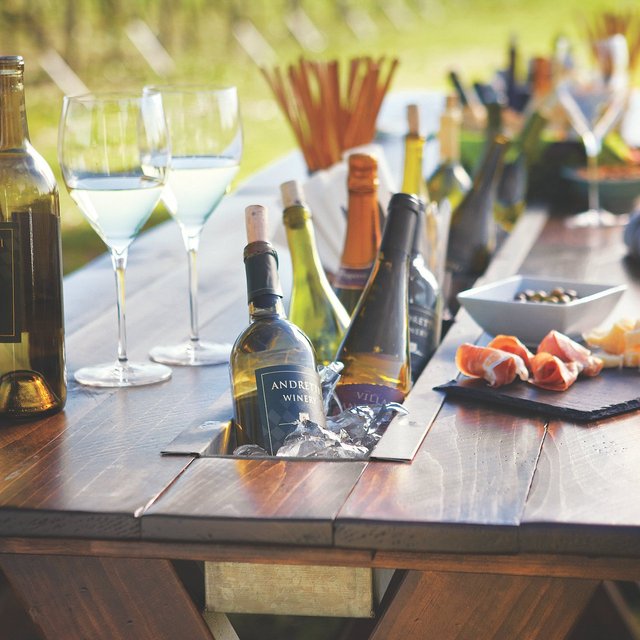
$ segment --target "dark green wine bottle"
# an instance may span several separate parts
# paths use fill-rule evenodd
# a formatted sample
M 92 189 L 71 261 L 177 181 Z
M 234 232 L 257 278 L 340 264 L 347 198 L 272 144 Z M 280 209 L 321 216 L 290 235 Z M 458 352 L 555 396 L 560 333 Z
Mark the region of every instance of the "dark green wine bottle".
M 409 391 L 411 386 L 409 336 L 409 298 L 408 294 L 410 254 L 421 202 L 415 196 L 401 193 L 392 196 L 388 208 L 388 215 L 379 252 L 370 278 L 354 312 L 351 323 L 335 358 L 344 363 L 342 376 L 336 388 L 336 394 L 344 408 L 361 404 L 379 404 L 392 401 L 402 402 Z
M 483 274 L 495 249 L 496 241 L 496 229 L 493 212 L 496 185 L 501 173 L 503 158 L 509 143 L 507 138 L 499 135 L 495 137 L 475 177 L 473 187 L 453 213 L 451 223 L 447 253 L 447 268 L 454 278 L 459 275 L 472 280 Z
M 21 56 L 0 57 L 0 424 L 5 420 L 37 418 L 64 408 L 67 393 L 65 365 L 60 221 L 58 188 L 51 169 L 30 143 L 25 109 L 23 76 L 24 62 Z
M 305 417 L 324 427 L 325 423 L 322 395 L 313 346 L 301 330 L 286 319 L 277 267 L 277 254 L 267 239 L 266 209 L 258 204 L 246 208 L 248 243 L 244 251 L 244 256 L 251 323 L 238 337 L 233 347 L 230 359 L 230 371 L 237 439 L 239 445 L 256 443 L 273 455 L 279 449 L 287 435 L 295 428 L 297 421 Z
M 413 242 L 409 269 L 408 302 L 410 346 L 411 378 L 415 382 L 439 345 L 442 327 L 443 299 L 440 288 L 434 275 L 428 268 L 421 250 L 421 239 L 419 231 L 423 224 L 424 216 L 424 207 L 421 203 L 418 215 L 416 229 Z

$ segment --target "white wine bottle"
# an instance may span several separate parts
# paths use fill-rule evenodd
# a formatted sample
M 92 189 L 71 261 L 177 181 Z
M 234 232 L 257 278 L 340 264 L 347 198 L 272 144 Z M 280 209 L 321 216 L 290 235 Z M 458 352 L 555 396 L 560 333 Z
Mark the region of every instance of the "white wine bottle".
M 279 281 L 277 253 L 267 239 L 267 211 L 263 206 L 253 205 L 246 208 L 247 240 L 244 256 L 251 324 L 239 335 L 233 347 L 230 359 L 230 371 L 237 439 L 239 445 L 256 444 L 262 447 L 271 455 L 275 454 L 300 419 L 307 418 L 324 427 L 325 419 L 320 382 L 316 367 L 315 351 L 307 336 L 296 326 L 287 320 L 282 302 L 283 296 Z
M 388 208 L 388 215 L 378 256 L 369 280 L 355 311 L 336 358 L 345 365 L 336 389 L 336 394 L 344 408 L 362 404 L 381 404 L 385 402 L 402 402 L 411 388 L 409 336 L 408 291 L 410 253 L 421 203 L 414 195 L 400 193 L 392 196 Z
M 23 78 L 24 62 L 21 56 L 0 57 L 0 424 L 5 421 L 35 418 L 61 410 L 65 404 L 67 394 L 65 364 L 60 224 L 58 189 L 51 168 L 30 144 L 25 107 Z
M 293 280 L 289 310 L 289 319 L 303 331 L 312 342 L 319 362 L 326 365 L 332 361 L 340 341 L 349 323 L 349 315 L 331 288 L 320 261 L 316 246 L 311 212 L 304 202 L 301 185 L 296 181 L 282 183 L 281 190 L 284 207 L 283 218 L 293 266 Z
M 427 182 L 429 192 L 434 200 L 439 202 L 446 198 L 450 201 L 451 210 L 455 209 L 472 186 L 472 181 L 460 161 L 460 133 L 462 122 L 462 113 L 458 106 L 456 96 L 447 96 L 446 106 L 441 116 L 438 136 L 440 151 L 440 160 L 439 164 Z

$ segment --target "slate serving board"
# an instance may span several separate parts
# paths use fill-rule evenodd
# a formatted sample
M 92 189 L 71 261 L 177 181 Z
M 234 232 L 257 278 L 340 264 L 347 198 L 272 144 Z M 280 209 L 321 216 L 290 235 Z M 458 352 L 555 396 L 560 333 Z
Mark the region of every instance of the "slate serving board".
M 640 372 L 635 368 L 605 370 L 598 376 L 591 378 L 580 378 L 565 392 L 554 392 L 538 388 L 531 384 L 520 381 L 495 389 L 488 386 L 484 380 L 463 377 L 435 387 L 435 390 L 443 391 L 452 396 L 477 400 L 518 409 L 522 409 L 546 416 L 579 421 L 590 421 L 614 416 L 640 408 Z

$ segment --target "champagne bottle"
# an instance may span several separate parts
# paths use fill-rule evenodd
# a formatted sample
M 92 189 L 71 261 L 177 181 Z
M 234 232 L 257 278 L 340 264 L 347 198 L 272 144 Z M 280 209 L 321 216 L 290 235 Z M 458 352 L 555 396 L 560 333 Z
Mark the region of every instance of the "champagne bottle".
M 361 404 L 377 404 L 393 401 L 402 403 L 411 386 L 409 340 L 408 295 L 409 259 L 420 207 L 420 202 L 415 196 L 401 193 L 393 195 L 389 203 L 387 220 L 379 252 L 370 278 L 352 317 L 351 323 L 340 346 L 336 359 L 344 363 L 344 368 L 336 389 L 336 394 L 344 408 Z
M 267 239 L 267 210 L 259 204 L 246 208 L 246 218 L 248 242 L 244 254 L 251 324 L 239 335 L 233 347 L 230 359 L 230 371 L 237 439 L 238 444 L 257 444 L 273 455 L 303 416 L 323 426 L 325 421 L 320 383 L 313 346 L 301 330 L 286 319 L 278 273 L 277 253 Z
M 409 271 L 408 302 L 410 346 L 411 380 L 415 382 L 439 345 L 442 326 L 443 306 L 443 299 L 440 288 L 433 273 L 428 269 L 421 251 L 421 245 L 419 232 L 424 216 L 424 206 L 420 206 L 412 248 Z
M 0 57 L 0 423 L 4 420 L 35 418 L 61 410 L 66 402 L 66 382 L 64 340 L 60 222 L 58 190 L 51 168 L 30 144 L 25 107 L 23 78 L 24 64 L 21 56 Z
M 460 276 L 469 283 L 483 273 L 495 248 L 496 238 L 496 230 L 493 215 L 495 188 L 500 175 L 504 155 L 509 143 L 507 138 L 499 135 L 493 141 L 491 146 L 486 154 L 475 178 L 473 186 L 452 215 L 447 254 L 447 267 L 453 277 Z
M 303 331 L 311 341 L 315 348 L 318 361 L 325 365 L 332 361 L 349 321 L 349 316 L 328 282 L 316 248 L 311 212 L 304 203 L 300 184 L 296 181 L 290 181 L 280 185 L 284 206 L 283 218 L 293 266 L 293 282 L 289 310 L 289 319 Z
M 429 179 L 427 185 L 429 192 L 434 200 L 440 202 L 446 198 L 450 201 L 451 209 L 455 209 L 472 186 L 471 178 L 460 162 L 460 130 L 462 122 L 462 115 L 455 96 L 447 96 L 446 105 L 440 119 L 440 127 L 438 137 L 440 149 L 440 163 Z
M 380 242 L 380 220 L 377 194 L 378 184 L 376 159 L 370 155 L 357 153 L 349 156 L 347 229 L 340 267 L 334 282 L 334 289 L 339 300 L 350 315 L 354 310 L 370 275 Z

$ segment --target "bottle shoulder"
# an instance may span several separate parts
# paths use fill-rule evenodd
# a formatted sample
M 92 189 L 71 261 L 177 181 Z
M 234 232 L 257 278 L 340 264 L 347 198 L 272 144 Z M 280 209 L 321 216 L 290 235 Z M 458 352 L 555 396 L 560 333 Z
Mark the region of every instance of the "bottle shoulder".
M 236 355 L 258 353 L 269 351 L 290 351 L 303 353 L 308 352 L 313 356 L 313 348 L 307 336 L 294 324 L 285 318 L 276 316 L 259 319 L 250 324 L 238 337 L 233 347 L 232 358 Z
M 33 185 L 33 190 L 41 194 L 58 194 L 57 183 L 51 168 L 44 158 L 28 141 L 23 149 L 0 150 L 0 183 L 6 187 L 9 183 L 19 180 L 22 188 L 25 183 Z

